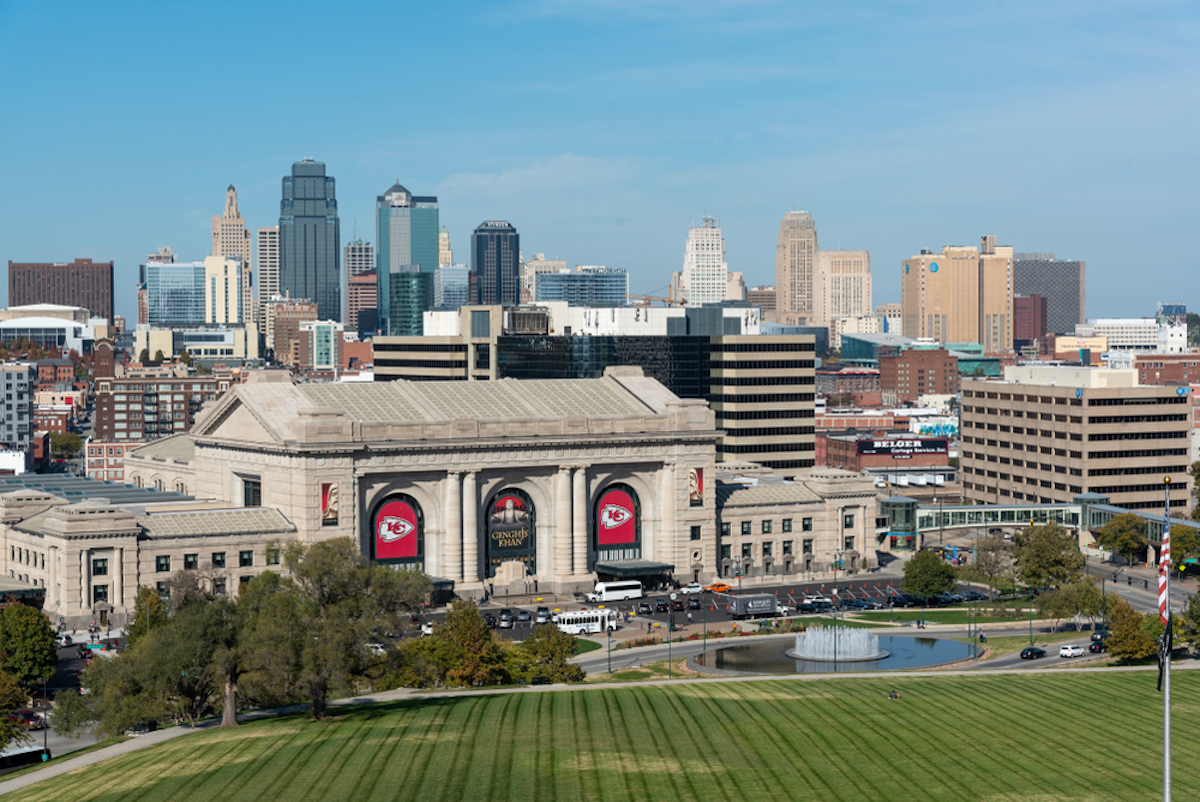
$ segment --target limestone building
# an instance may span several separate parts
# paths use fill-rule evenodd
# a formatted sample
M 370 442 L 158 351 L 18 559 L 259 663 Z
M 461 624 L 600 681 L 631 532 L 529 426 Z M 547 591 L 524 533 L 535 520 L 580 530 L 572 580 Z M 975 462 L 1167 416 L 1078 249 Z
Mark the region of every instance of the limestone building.
M 776 311 L 797 313 L 806 316 L 811 316 L 814 310 L 813 287 L 813 273 L 818 248 L 817 235 L 814 222 L 809 212 L 787 212 L 782 220 L 778 238 L 776 256 Z
M 818 251 L 813 270 L 813 309 L 809 325 L 830 326 L 838 319 L 868 317 L 872 315 L 872 285 L 869 253 L 865 251 L 839 251 Z
M 214 215 L 212 219 L 212 257 L 231 257 L 240 260 L 241 266 L 238 278 L 240 282 L 237 295 L 240 305 L 236 319 L 248 325 L 256 320 L 253 296 L 253 267 L 252 246 L 250 233 L 238 208 L 236 188 L 231 184 L 227 189 L 224 211 L 222 215 Z
M 264 307 L 267 301 L 280 293 L 280 270 L 279 227 L 275 226 L 257 229 L 258 265 L 258 294 L 256 316 L 259 332 L 265 334 L 266 328 Z

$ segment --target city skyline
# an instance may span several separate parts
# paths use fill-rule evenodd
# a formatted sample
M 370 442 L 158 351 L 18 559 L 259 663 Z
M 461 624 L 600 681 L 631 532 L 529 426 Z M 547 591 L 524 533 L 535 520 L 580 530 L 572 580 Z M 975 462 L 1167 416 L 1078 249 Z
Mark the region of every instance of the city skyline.
M 146 253 L 169 243 L 185 262 L 209 256 L 212 219 L 231 183 L 251 231 L 276 224 L 279 180 L 290 164 L 310 155 L 337 177 L 341 221 L 370 231 L 373 199 L 396 176 L 436 197 L 454 249 L 464 249 L 479 220 L 507 219 L 522 233 L 526 249 L 628 270 L 632 292 L 655 293 L 668 285 L 687 226 L 713 215 L 724 232 L 730 270 L 743 272 L 747 287 L 773 283 L 776 232 L 784 211 L 804 209 L 818 219 L 825 248 L 854 247 L 872 253 L 876 302 L 899 301 L 900 261 L 923 248 L 972 244 L 979 231 L 996 231 L 1018 251 L 1088 262 L 1088 316 L 1148 314 L 1189 277 L 1190 188 L 1200 170 L 1185 134 L 1198 112 L 1172 99 L 1186 95 L 1200 71 L 1195 8 L 1165 3 L 1148 8 L 1019 5 L 978 11 L 934 4 L 862 7 L 854 15 L 777 3 L 685 6 L 667 0 L 651 4 L 471 4 L 458 9 L 454 27 L 429 9 L 404 17 L 417 61 L 451 50 L 464 58 L 443 60 L 436 81 L 414 87 L 404 104 L 378 103 L 375 54 L 387 51 L 390 10 L 304 6 L 282 23 L 266 10 L 247 9 L 245 24 L 231 33 L 199 10 L 163 8 L 135 13 L 79 9 L 63 22 L 32 3 L 0 8 L 0 62 L 12 78 L 10 108 L 21 109 L 0 137 L 15 158 L 1 212 L 8 223 L 1 260 L 65 263 L 79 257 L 116 262 L 116 312 L 135 320 L 137 266 Z M 216 52 L 197 63 L 165 62 L 148 71 L 140 60 L 141 44 L 169 29 L 177 47 L 202 52 L 217 38 L 246 55 L 235 71 L 241 86 L 271 85 L 287 79 L 284 54 L 305 43 L 331 42 L 330 66 L 305 89 L 347 105 L 372 100 L 373 125 L 347 130 L 334 115 L 312 115 L 283 92 L 278 99 L 211 81 Z M 470 98 L 483 77 L 508 92 L 505 109 L 476 127 Z M 66 192 L 110 198 L 67 228 L 57 222 Z M 942 41 L 970 41 L 978 56 L 949 70 Z M 151 113 L 188 120 L 167 138 L 139 122 Z M 529 61 L 500 45 L 515 37 L 539 41 L 543 58 Z M 58 59 L 38 58 L 35 32 L 53 29 L 60 44 Z M 965 202 L 940 186 L 966 177 L 987 187 Z M 83 55 L 97 38 L 115 55 L 98 64 Z M 355 28 L 344 44 L 328 33 Z M 222 122 L 232 116 L 247 122 L 235 129 Z

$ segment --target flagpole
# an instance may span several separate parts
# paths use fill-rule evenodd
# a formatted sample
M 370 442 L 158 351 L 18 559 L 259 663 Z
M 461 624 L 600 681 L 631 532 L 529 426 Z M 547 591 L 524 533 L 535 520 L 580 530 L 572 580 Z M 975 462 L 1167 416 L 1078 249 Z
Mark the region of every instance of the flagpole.
M 1163 546 L 1160 552 L 1160 582 L 1162 586 L 1160 596 L 1165 596 L 1165 605 L 1160 597 L 1160 614 L 1164 622 L 1162 655 L 1163 664 L 1164 721 L 1163 772 L 1163 802 L 1171 802 L 1171 719 L 1170 654 L 1172 637 L 1171 626 L 1170 585 L 1170 506 L 1169 495 L 1171 479 L 1168 475 L 1164 481 L 1165 496 L 1164 529 L 1162 540 Z

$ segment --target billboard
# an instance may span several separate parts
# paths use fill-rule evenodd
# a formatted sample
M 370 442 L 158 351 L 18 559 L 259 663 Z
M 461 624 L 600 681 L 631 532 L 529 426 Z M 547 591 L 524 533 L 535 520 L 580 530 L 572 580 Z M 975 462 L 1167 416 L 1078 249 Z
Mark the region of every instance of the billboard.
M 703 468 L 690 468 L 688 472 L 689 488 L 689 500 L 690 506 L 703 506 Z
M 494 576 L 496 570 L 502 562 L 515 560 L 525 563 L 531 574 L 535 572 L 535 511 L 531 500 L 525 492 L 515 489 L 507 489 L 495 494 L 487 508 L 487 544 L 489 576 Z
M 338 484 L 334 483 L 323 483 L 321 486 L 321 497 L 322 511 L 321 520 L 322 526 L 326 526 L 337 525 L 338 521 L 339 501 Z
M 924 439 L 903 439 L 861 440 L 856 443 L 858 455 L 882 455 L 897 458 L 906 458 L 914 455 L 935 454 L 948 454 L 948 440 L 944 438 L 928 438 Z
M 601 495 L 596 508 L 596 523 L 597 543 L 599 547 L 636 543 L 638 539 L 638 506 L 631 492 L 622 486 L 611 486 Z
M 406 496 L 390 497 L 377 508 L 373 521 L 373 559 L 380 561 L 418 561 L 422 557 L 423 545 L 423 518 L 418 504 L 412 499 Z

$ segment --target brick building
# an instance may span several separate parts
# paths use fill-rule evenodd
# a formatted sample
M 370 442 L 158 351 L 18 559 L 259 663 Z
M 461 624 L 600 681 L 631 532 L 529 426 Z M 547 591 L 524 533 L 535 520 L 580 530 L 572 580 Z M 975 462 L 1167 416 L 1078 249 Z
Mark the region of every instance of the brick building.
M 234 384 L 244 381 L 246 371 L 224 369 L 205 376 L 127 377 L 98 379 L 96 383 L 95 436 L 97 440 L 148 441 L 176 433 L 190 431 L 196 414 L 204 402 L 218 398 Z
M 872 434 L 853 433 L 837 435 L 818 434 L 818 439 L 824 439 L 825 465 L 859 473 L 868 468 L 897 468 L 905 470 L 923 467 L 946 467 L 949 463 L 948 439 L 943 437 L 923 437 L 907 433 L 878 436 Z
M 880 388 L 880 370 L 872 368 L 857 368 L 843 367 L 839 369 L 822 368 L 815 371 L 817 396 L 829 397 L 869 392 L 878 392 Z
M 9 280 L 9 306 L 41 304 L 53 304 L 86 308 L 96 317 L 102 317 L 111 322 L 113 318 L 113 262 L 96 263 L 89 259 L 76 259 L 71 263 L 16 263 L 8 260 Z
M 73 420 L 74 406 L 46 406 L 34 408 L 32 415 L 35 431 L 42 431 L 59 434 L 67 433 Z
M 1028 343 L 1044 340 L 1047 330 L 1047 299 L 1038 293 L 1026 296 L 1014 296 L 1013 302 L 1014 326 L 1014 341 Z
M 1200 382 L 1200 353 L 1188 354 L 1138 354 L 1133 356 L 1133 368 L 1137 371 L 1139 383 L 1145 385 L 1179 385 Z
M 119 483 L 125 483 L 125 457 L 128 452 L 147 444 L 146 440 L 132 440 L 110 441 L 89 440 L 86 445 L 85 474 L 92 479 L 113 481 Z
M 880 386 L 883 403 L 889 406 L 916 402 L 924 395 L 955 395 L 959 390 L 958 359 L 945 349 L 909 349 L 903 350 L 893 349 L 881 351 L 879 356 Z

